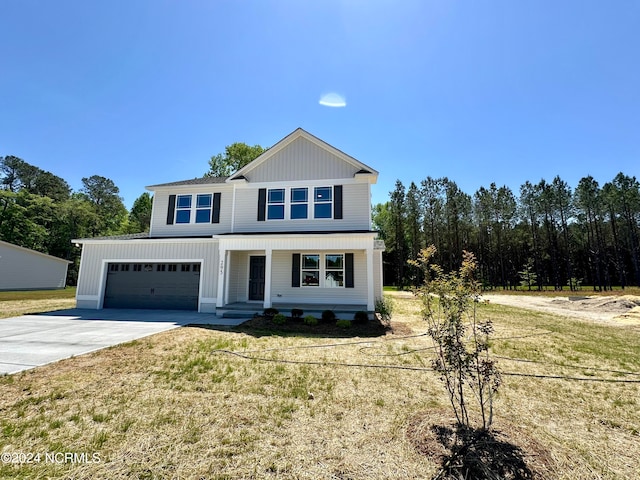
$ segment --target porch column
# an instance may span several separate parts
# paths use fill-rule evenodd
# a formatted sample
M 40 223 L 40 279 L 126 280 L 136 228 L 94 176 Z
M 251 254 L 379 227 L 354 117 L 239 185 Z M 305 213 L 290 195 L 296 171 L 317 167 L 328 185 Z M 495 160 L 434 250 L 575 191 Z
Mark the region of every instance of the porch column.
M 229 297 L 230 287 L 229 289 L 230 281 L 230 275 L 231 267 L 230 263 L 231 259 L 231 251 L 226 251 L 225 262 L 225 277 L 224 286 L 225 284 L 224 293 L 224 305 L 227 305 L 229 302 Z
M 271 297 L 271 288 L 272 266 L 272 249 L 265 249 L 265 274 L 264 297 L 264 308 L 269 308 L 272 306 Z
M 220 247 L 219 249 L 219 253 L 218 278 L 217 290 L 216 305 L 217 308 L 220 308 L 224 306 L 225 284 L 225 272 L 227 267 L 225 263 L 226 263 L 227 252 L 224 248 Z
M 367 266 L 366 270 L 367 282 L 367 310 L 372 312 L 375 308 L 374 289 L 374 281 L 373 277 L 374 273 L 373 266 L 373 256 L 374 252 L 372 247 L 366 249 L 366 258 Z

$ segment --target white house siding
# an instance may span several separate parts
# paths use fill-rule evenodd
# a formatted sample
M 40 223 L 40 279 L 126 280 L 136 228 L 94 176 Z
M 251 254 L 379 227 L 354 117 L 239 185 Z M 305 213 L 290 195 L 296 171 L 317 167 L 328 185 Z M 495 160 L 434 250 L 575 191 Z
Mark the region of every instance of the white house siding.
M 104 242 L 88 242 L 84 244 L 77 288 L 77 308 L 101 308 L 106 280 L 106 264 L 112 262 L 151 263 L 155 262 L 172 263 L 186 262 L 201 263 L 200 284 L 200 311 L 215 311 L 215 299 L 217 291 L 218 244 L 216 240 L 191 239 L 187 241 L 155 240 L 127 240 Z
M 230 232 L 231 228 L 233 193 L 233 186 L 224 184 L 214 184 L 210 185 L 202 185 L 175 187 L 169 189 L 159 189 L 154 192 L 154 199 L 150 235 L 156 237 L 194 236 L 209 235 Z M 184 195 L 211 194 L 221 192 L 220 213 L 220 223 L 213 223 L 167 224 L 167 215 L 170 195 Z M 192 223 L 195 214 L 192 209 Z
M 349 251 L 341 250 L 323 251 L 312 250 L 308 251 L 281 251 L 273 252 L 272 269 L 272 302 L 295 303 L 320 303 L 328 305 L 337 304 L 367 305 L 367 288 L 366 257 L 365 252 L 361 251 L 352 252 L 354 256 L 354 288 L 295 287 L 291 287 L 292 273 L 292 253 L 308 254 L 349 253 Z
M 21 290 L 54 289 L 64 288 L 66 284 L 67 269 L 69 264 L 66 260 L 61 259 L 5 242 L 0 241 L 0 290 Z
M 274 182 L 344 178 L 353 178 L 354 174 L 361 169 L 345 161 L 323 148 L 304 138 L 298 138 L 259 165 L 249 170 L 245 175 L 249 182 L 253 183 L 264 182 Z
M 336 220 L 329 219 L 268 220 L 257 222 L 258 200 L 258 188 L 251 185 L 247 186 L 238 186 L 236 193 L 236 204 L 235 211 L 234 232 L 254 232 L 259 231 L 263 232 L 349 230 L 368 230 L 370 226 L 369 206 L 370 202 L 369 183 L 345 183 L 343 187 L 343 219 Z M 331 182 L 317 182 L 312 185 L 304 183 L 298 183 L 293 186 L 308 186 L 310 190 L 309 215 L 312 216 L 313 206 L 312 198 L 313 194 L 312 186 L 332 186 L 341 183 L 335 180 Z M 281 188 L 289 185 L 275 184 L 271 187 L 261 185 L 267 188 Z M 288 203 L 285 209 L 288 210 Z M 285 216 L 290 212 L 286 211 Z

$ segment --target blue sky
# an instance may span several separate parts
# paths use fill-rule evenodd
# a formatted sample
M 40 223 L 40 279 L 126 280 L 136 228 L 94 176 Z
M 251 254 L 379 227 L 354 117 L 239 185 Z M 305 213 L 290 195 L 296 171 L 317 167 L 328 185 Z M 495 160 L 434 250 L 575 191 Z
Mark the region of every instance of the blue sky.
M 14 155 L 66 179 L 75 190 L 81 188 L 81 178 L 97 174 L 113 179 L 129 207 L 148 185 L 197 177 L 207 172 L 208 159 L 235 141 L 271 146 L 299 126 L 381 172 L 373 193 L 373 203 L 385 201 L 397 178 L 408 184 L 425 178 L 447 176 L 469 195 L 492 182 L 511 187 L 517 195 L 521 183 L 560 176 L 574 188 L 582 176 L 593 175 L 602 185 L 620 171 L 640 177 L 640 1 L 475 0 L 470 2 L 448 0 L 238 1 L 234 0 L 168 1 L 159 0 L 59 1 L 5 0 L 0 1 L 0 155 Z M 347 107 L 335 108 L 319 105 L 320 96 L 333 91 L 345 97 Z

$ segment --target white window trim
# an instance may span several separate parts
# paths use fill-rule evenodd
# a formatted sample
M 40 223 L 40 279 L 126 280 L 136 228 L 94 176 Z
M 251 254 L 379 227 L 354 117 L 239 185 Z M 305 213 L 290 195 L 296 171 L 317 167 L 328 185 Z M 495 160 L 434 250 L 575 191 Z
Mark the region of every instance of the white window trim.
M 189 193 L 177 194 L 174 215 L 174 225 L 210 225 L 214 212 L 214 192 L 200 192 L 196 193 Z M 208 222 L 196 222 L 197 212 L 199 210 L 203 210 L 206 208 L 198 208 L 197 203 L 198 196 L 206 196 L 211 196 L 211 206 L 209 207 L 210 213 Z M 191 205 L 189 209 L 189 222 L 178 222 L 177 219 L 179 211 L 186 211 L 188 208 L 178 208 L 178 197 L 191 196 Z
M 300 253 L 301 257 L 300 262 L 300 288 L 319 289 L 339 289 L 346 288 L 346 273 L 345 262 L 346 254 L 345 252 L 323 253 Z M 327 286 L 326 281 L 326 275 L 327 271 L 342 271 L 343 275 L 343 286 Z M 326 255 L 341 255 L 343 260 L 342 266 L 342 270 L 334 269 L 326 269 Z M 319 285 L 304 285 L 303 278 L 303 271 L 315 271 L 319 271 Z M 304 256 L 317 256 L 319 257 L 319 268 L 317 269 L 304 268 Z
M 295 222 L 309 220 L 334 220 L 334 209 L 335 195 L 334 190 L 335 184 L 328 185 L 323 183 L 319 185 L 301 185 L 282 187 L 266 188 L 265 222 L 274 222 L 291 221 Z M 331 205 L 330 209 L 331 213 L 330 217 L 315 217 L 315 188 L 327 188 L 331 190 L 331 201 L 327 202 L 318 202 L 318 203 Z M 284 190 L 284 214 L 284 218 L 269 218 L 268 212 L 269 210 L 269 190 Z M 291 218 L 291 205 L 301 205 L 307 204 L 307 218 Z M 307 202 L 291 202 L 291 193 L 293 189 L 302 189 L 307 188 Z M 281 205 L 280 203 L 271 205 Z

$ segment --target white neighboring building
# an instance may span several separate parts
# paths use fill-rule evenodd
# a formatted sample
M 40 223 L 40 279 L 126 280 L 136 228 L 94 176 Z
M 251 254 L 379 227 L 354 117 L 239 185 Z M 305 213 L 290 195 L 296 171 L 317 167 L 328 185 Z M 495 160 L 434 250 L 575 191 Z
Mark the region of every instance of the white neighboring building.
M 234 303 L 255 303 L 265 308 L 280 304 L 345 305 L 359 306 L 362 310 L 373 311 L 376 300 L 382 297 L 382 252 L 384 245 L 371 228 L 371 185 L 377 181 L 378 172 L 305 131 L 297 129 L 242 169 L 225 178 L 201 178 L 149 186 L 154 195 L 150 232 L 144 234 L 71 240 L 83 246 L 77 289 L 77 307 L 82 308 L 138 308 L 183 309 L 212 312 Z
M 5 242 L 0 240 L 0 291 L 59 289 L 65 288 L 68 265 L 72 262 Z

